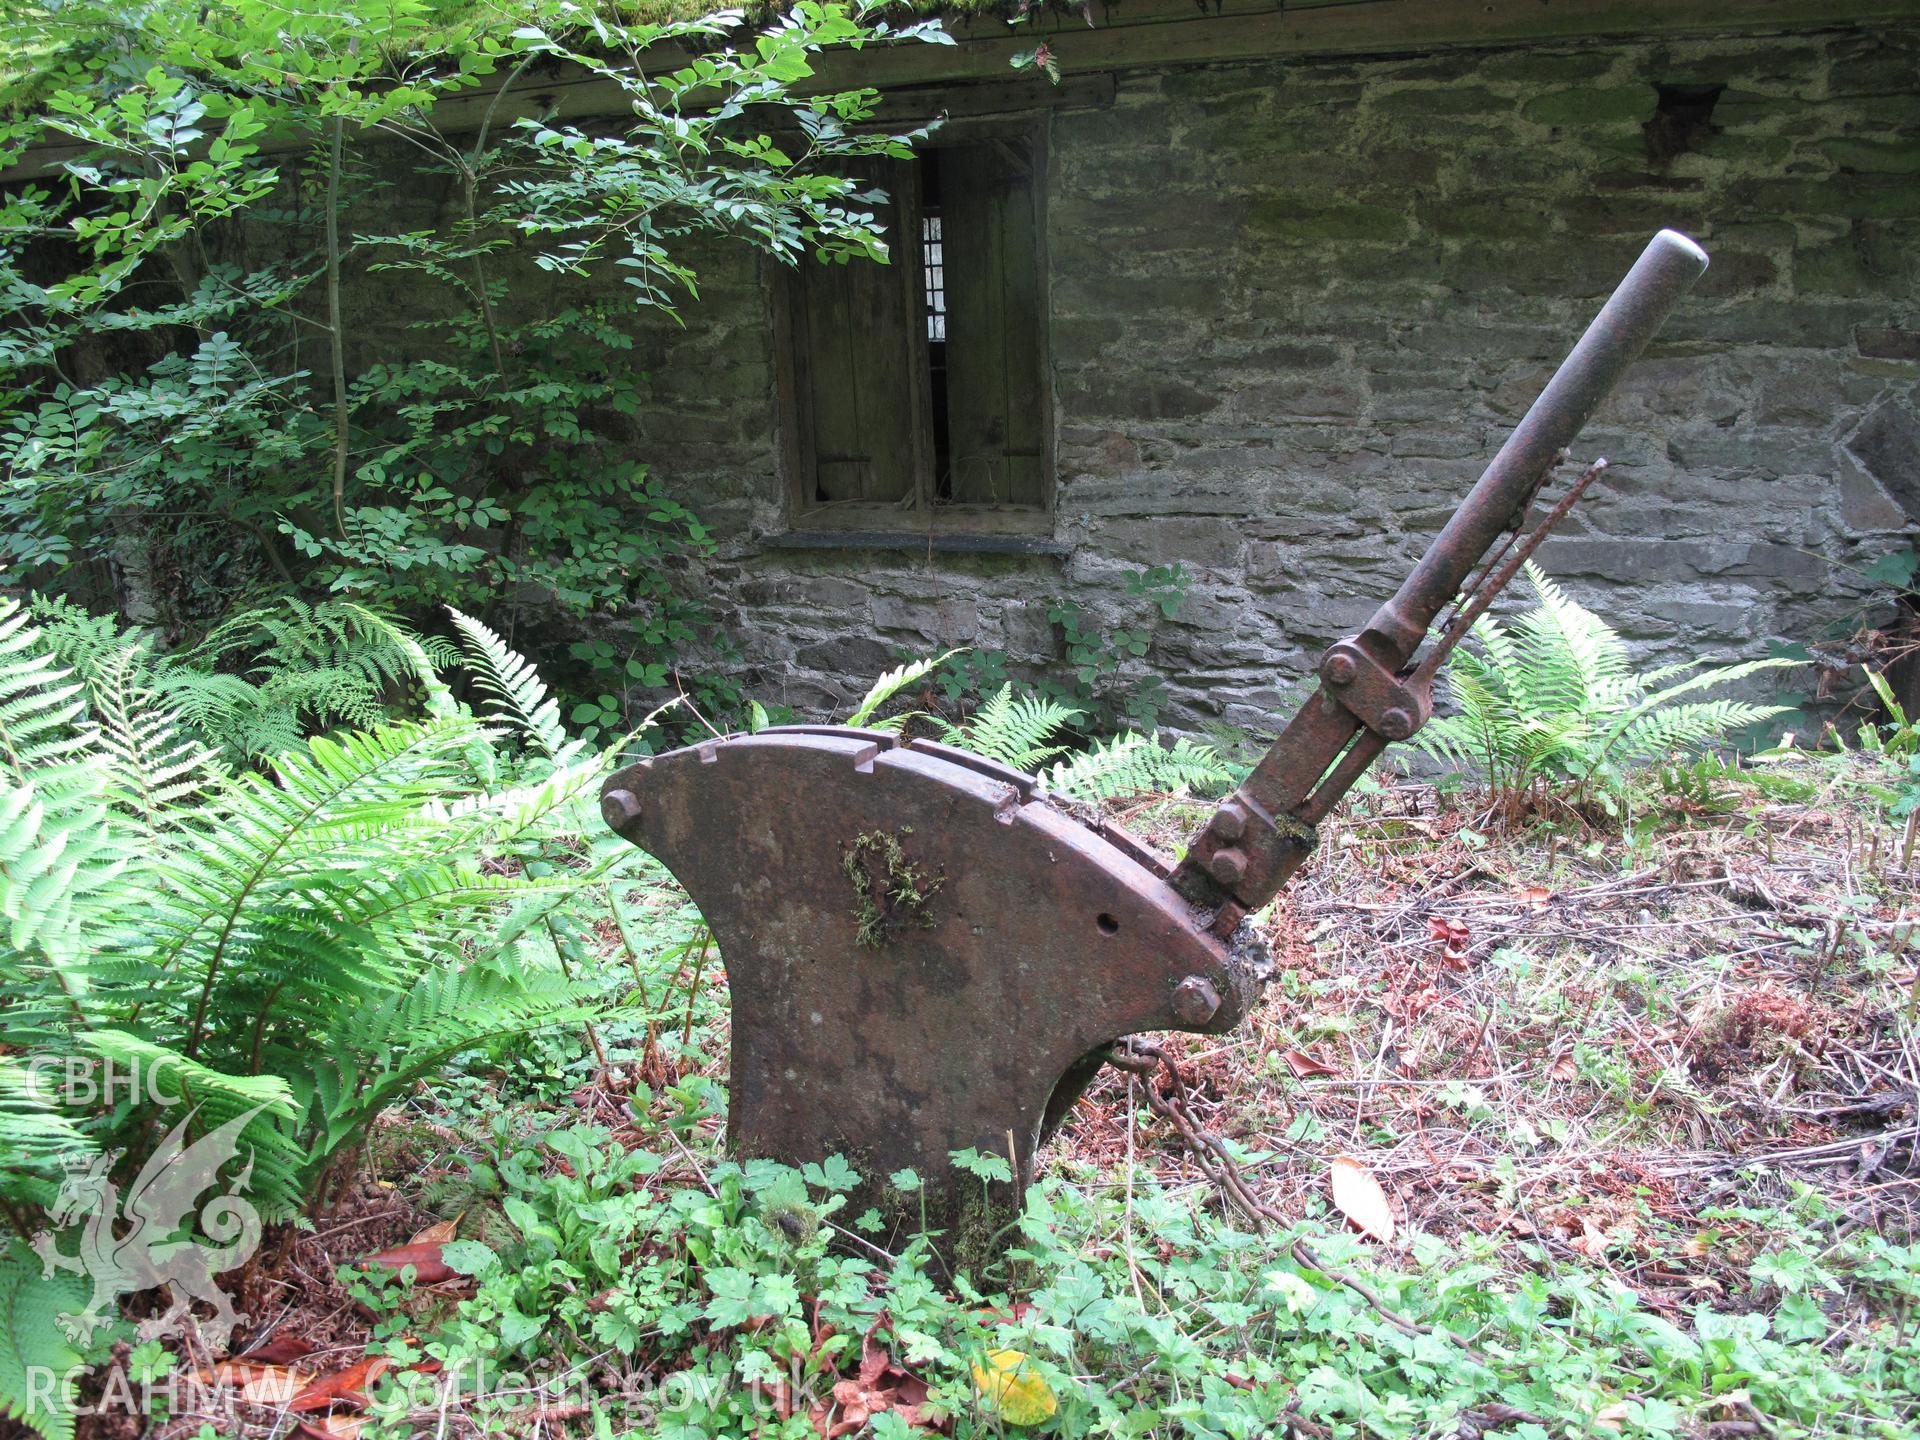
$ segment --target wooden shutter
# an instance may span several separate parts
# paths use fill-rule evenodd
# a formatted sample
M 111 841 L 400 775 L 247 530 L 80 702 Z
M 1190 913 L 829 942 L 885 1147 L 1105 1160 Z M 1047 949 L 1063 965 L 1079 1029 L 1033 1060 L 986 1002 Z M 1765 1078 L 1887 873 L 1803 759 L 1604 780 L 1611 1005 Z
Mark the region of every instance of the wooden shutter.
M 950 498 L 953 503 L 1043 507 L 1047 502 L 1044 454 L 1048 402 L 1043 371 L 1043 317 L 1040 285 L 1036 148 L 1022 138 L 942 149 L 941 162 L 946 294 Z
M 912 503 L 917 490 L 919 462 L 916 448 L 917 366 L 913 363 L 920 321 L 916 232 L 906 223 L 911 176 L 905 166 L 894 165 L 880 178 L 893 198 L 886 224 L 893 263 L 884 266 L 857 259 L 841 264 L 802 260 L 793 285 L 794 386 L 802 508 L 826 502 Z

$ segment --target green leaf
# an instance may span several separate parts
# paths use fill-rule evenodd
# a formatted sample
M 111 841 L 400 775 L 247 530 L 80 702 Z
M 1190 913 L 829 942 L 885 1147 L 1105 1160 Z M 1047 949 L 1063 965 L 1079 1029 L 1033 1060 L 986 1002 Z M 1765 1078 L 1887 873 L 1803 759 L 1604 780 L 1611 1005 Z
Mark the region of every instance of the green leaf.
M 706 1319 L 718 1327 L 742 1325 L 755 1313 L 751 1304 L 755 1278 L 750 1271 L 733 1267 L 715 1267 L 707 1269 L 704 1280 L 711 1297 L 702 1312 Z
M 464 1275 L 477 1276 L 485 1274 L 497 1267 L 500 1258 L 495 1251 L 478 1241 L 457 1239 L 445 1242 L 442 1246 L 442 1258 L 449 1267 Z

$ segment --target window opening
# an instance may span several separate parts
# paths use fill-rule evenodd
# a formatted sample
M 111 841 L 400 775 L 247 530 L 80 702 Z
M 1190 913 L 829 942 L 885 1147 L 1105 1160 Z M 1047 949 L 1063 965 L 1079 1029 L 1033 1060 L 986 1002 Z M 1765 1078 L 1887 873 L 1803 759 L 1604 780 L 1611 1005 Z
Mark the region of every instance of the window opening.
M 947 331 L 945 238 L 943 231 L 940 152 L 937 148 L 923 151 L 918 158 L 922 223 L 922 262 L 925 295 L 931 435 L 933 454 L 935 504 L 952 502 L 951 453 L 946 352 Z

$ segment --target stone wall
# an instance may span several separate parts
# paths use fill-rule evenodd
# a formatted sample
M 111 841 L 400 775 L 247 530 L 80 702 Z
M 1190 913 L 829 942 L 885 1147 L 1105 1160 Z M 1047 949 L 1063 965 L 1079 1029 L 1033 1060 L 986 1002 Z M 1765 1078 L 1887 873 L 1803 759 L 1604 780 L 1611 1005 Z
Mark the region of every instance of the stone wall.
M 1172 722 L 1271 726 L 1318 652 L 1386 596 L 1651 232 L 1664 224 L 1689 231 L 1714 254 L 1711 272 L 1582 441 L 1616 466 L 1543 557 L 1569 589 L 1654 653 L 1760 654 L 1772 638 L 1813 639 L 1857 602 L 1857 568 L 1906 544 L 1920 506 L 1920 317 L 1915 304 L 1920 212 L 1920 46 L 1909 32 L 1470 52 L 1358 62 L 1233 64 L 1122 74 L 1114 105 L 1052 117 L 1048 219 L 1058 478 L 1056 538 L 1073 547 L 1065 558 L 787 550 L 765 543 L 787 528 L 776 435 L 769 278 L 739 258 L 709 264 L 687 330 L 652 335 L 644 347 L 654 400 L 637 448 L 720 532 L 722 553 L 703 583 L 749 649 L 751 691 L 821 716 L 902 653 L 964 642 L 1041 666 L 1055 657 L 1043 600 L 1066 595 L 1114 625 L 1146 619 L 1122 582 L 1138 566 L 1181 560 L 1194 578 L 1188 600 L 1142 661 L 1172 686 Z

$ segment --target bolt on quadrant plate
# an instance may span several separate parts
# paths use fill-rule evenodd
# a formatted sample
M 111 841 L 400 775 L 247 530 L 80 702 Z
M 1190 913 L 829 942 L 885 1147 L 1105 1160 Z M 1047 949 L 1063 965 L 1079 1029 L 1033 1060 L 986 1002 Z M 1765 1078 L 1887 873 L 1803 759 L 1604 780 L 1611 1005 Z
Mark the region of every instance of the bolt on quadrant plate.
M 617 832 L 664 861 L 710 924 L 728 973 L 733 1012 L 729 1139 L 738 1152 L 798 1164 L 842 1153 L 870 1180 L 909 1166 L 924 1179 L 932 1223 L 949 1223 L 981 1193 L 977 1180 L 953 1174 L 948 1155 L 958 1148 L 1011 1156 L 1018 1184 L 1029 1182 L 1036 1150 L 1099 1066 L 1098 1055 L 1120 1035 L 1163 1028 L 1223 1032 L 1239 1021 L 1267 972 L 1257 943 L 1224 944 L 1206 929 L 1211 918 L 1169 887 L 1169 862 L 1134 838 L 1083 823 L 1037 794 L 1032 777 L 949 747 L 845 727 L 783 727 L 707 743 L 638 762 L 604 785 L 603 813 Z

